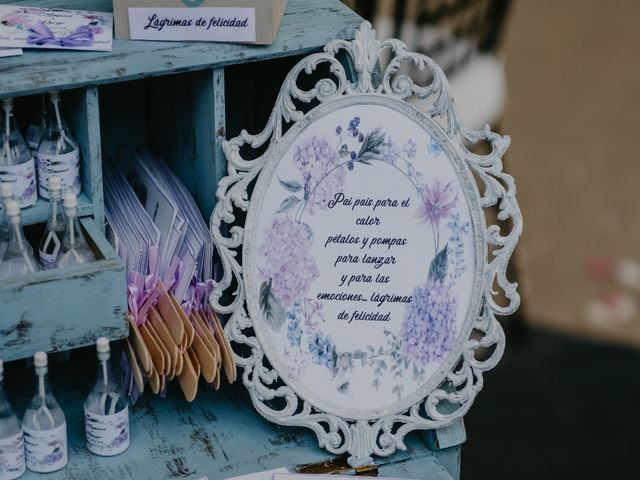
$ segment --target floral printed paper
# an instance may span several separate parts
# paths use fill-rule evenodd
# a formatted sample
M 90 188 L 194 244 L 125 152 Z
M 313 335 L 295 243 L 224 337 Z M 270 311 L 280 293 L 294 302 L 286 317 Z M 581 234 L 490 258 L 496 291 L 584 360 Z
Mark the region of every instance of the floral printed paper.
M 0 5 L 0 47 L 11 47 L 32 48 L 112 51 L 113 13 L 104 12 L 95 12 L 8 5 Z M 51 32 L 51 38 L 46 41 L 35 43 L 29 43 L 27 39 L 38 27 L 39 22 Z M 59 39 L 71 38 L 79 33 L 86 35 L 92 40 L 79 45 L 71 41 L 67 44 Z
M 248 260 L 249 285 L 256 285 L 259 312 L 251 312 L 270 361 L 304 398 L 321 399 L 327 409 L 382 409 L 413 396 L 440 369 L 460 338 L 471 303 L 475 261 L 471 218 L 465 192 L 454 167 L 440 141 L 400 112 L 376 105 L 355 105 L 334 111 L 307 127 L 292 144 L 275 170 L 265 191 L 255 231 L 255 257 Z

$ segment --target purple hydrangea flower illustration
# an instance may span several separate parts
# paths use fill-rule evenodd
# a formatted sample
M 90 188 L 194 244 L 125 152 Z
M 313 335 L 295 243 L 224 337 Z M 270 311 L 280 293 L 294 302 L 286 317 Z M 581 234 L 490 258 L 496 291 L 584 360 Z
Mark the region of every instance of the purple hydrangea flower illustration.
M 388 138 L 386 142 L 382 144 L 382 157 L 383 161 L 393 165 L 397 164 L 396 163 L 397 157 L 400 153 L 392 138 Z
M 445 184 L 436 179 L 431 186 L 425 186 L 422 190 L 422 202 L 415 214 L 419 217 L 437 227 L 441 220 L 451 215 L 454 208 L 457 202 L 457 196 L 454 189 L 453 183 L 449 182 Z
M 417 151 L 416 143 L 411 139 L 409 139 L 403 148 L 404 151 L 410 159 L 411 159 L 415 158 Z
M 128 438 L 128 434 L 126 430 L 127 429 L 123 429 L 120 434 L 113 439 L 110 444 L 111 449 L 112 448 L 116 448 L 122 445 L 126 442 Z
M 314 332 L 308 339 L 308 348 L 313 358 L 313 362 L 319 365 L 325 366 L 333 371 L 336 365 L 337 353 L 333 342 L 329 334 L 325 336 L 322 332 Z
M 407 307 L 400 333 L 402 353 L 423 367 L 430 362 L 441 360 L 452 348 L 455 338 L 455 324 L 456 300 L 444 283 L 438 280 L 429 282 L 423 287 L 417 287 L 413 293 L 413 300 Z
M 258 253 L 262 260 L 258 269 L 261 277 L 266 281 L 271 281 L 271 287 L 274 294 L 285 308 L 303 296 L 307 291 L 312 281 L 318 277 L 319 273 L 313 257 L 310 252 L 312 241 L 303 223 L 288 218 L 282 215 L 278 215 L 273 218 L 271 225 L 265 234 L 265 240 L 259 249 Z
M 335 149 L 331 147 L 325 138 L 314 136 L 296 145 L 293 157 L 295 164 L 303 175 L 304 191 L 304 198 L 308 201 L 309 213 L 313 214 L 315 206 L 319 207 L 323 210 L 327 208 L 327 204 L 336 194 L 342 190 L 345 176 L 344 170 L 339 168 L 340 158 Z
M 43 461 L 41 462 L 45 465 L 52 465 L 59 461 L 63 458 L 63 452 L 61 448 L 57 448 L 54 452 L 44 457 Z
M 29 17 L 21 11 L 17 11 L 15 12 L 11 12 L 3 17 L 0 23 L 1 23 L 7 26 L 22 26 L 28 24 L 30 21 Z

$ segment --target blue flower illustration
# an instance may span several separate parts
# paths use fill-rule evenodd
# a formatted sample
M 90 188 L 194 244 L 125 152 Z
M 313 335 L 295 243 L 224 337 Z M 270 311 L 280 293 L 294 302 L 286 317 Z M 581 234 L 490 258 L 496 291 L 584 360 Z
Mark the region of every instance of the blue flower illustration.
M 438 157 L 442 152 L 442 148 L 440 144 L 434 139 L 431 137 L 427 147 L 430 154 L 436 157 Z
M 299 347 L 303 333 L 298 319 L 294 317 L 288 325 L 287 330 L 287 339 L 290 345 L 294 347 Z M 290 319 L 292 314 L 295 315 L 295 312 L 289 311 L 287 315 Z
M 308 338 L 308 348 L 312 356 L 313 362 L 319 365 L 325 366 L 331 370 L 335 369 L 337 356 L 335 346 L 329 334 L 325 336 L 322 332 L 315 332 Z

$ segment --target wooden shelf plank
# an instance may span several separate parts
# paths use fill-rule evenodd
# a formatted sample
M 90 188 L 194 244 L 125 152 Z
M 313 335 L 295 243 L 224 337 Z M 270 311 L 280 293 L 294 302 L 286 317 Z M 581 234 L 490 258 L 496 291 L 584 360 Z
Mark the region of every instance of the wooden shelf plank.
M 22 225 L 30 225 L 47 222 L 49 214 L 50 204 L 48 201 L 38 198 L 38 199 L 35 205 L 31 207 L 23 209 L 21 213 Z M 93 215 L 93 208 L 92 204 L 86 196 L 82 192 L 78 198 L 78 216 L 83 217 Z
M 217 43 L 202 43 L 131 41 L 114 40 L 113 52 L 48 51 L 26 50 L 23 56 L 4 58 L 0 63 L 0 97 L 19 96 L 54 90 L 122 81 L 175 73 L 303 54 L 320 49 L 328 42 L 336 38 L 351 38 L 362 19 L 338 0 L 290 0 L 277 37 L 272 45 L 264 46 Z M 112 11 L 111 2 L 103 0 L 39 0 L 37 6 L 105 11 Z M 33 5 L 33 0 L 13 0 L 14 4 Z
M 166 398 L 144 395 L 130 411 L 131 445 L 127 451 L 117 457 L 98 457 L 89 452 L 85 445 L 83 403 L 94 379 L 93 348 L 72 351 L 71 362 L 50 364 L 50 379 L 54 392 L 66 415 L 69 439 L 69 463 L 63 470 L 47 475 L 47 480 L 69 480 L 93 478 L 104 480 L 149 480 L 176 478 L 196 479 L 205 475 L 211 480 L 218 480 L 249 473 L 281 467 L 327 460 L 333 456 L 318 447 L 315 435 L 308 429 L 278 426 L 265 420 L 254 410 L 247 392 L 240 384 L 223 384 L 221 391 L 215 392 L 202 383 L 196 401 L 187 404 L 174 381 L 170 384 Z M 437 452 L 428 450 L 419 433 L 412 433 L 406 437 L 408 450 L 378 461 L 381 476 L 446 480 L 458 477 L 460 447 Z M 21 365 L 12 364 L 6 376 L 6 388 L 20 416 L 33 392 L 33 374 Z M 28 480 L 42 478 L 39 474 L 28 472 L 22 479 Z

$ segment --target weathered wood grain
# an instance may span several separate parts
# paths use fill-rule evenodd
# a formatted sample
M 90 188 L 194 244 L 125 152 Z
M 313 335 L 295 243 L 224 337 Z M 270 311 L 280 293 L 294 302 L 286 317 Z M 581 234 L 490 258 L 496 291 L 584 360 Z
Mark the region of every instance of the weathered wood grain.
M 125 338 L 128 334 L 126 295 L 126 282 L 123 264 L 91 219 L 84 219 L 82 223 L 90 238 L 104 258 L 88 264 L 44 271 L 29 275 L 0 281 L 0 358 L 6 361 L 30 356 L 37 350 L 52 352 L 66 350 L 92 344 L 100 335 L 114 339 Z
M 334 38 L 350 38 L 362 19 L 338 0 L 290 0 L 277 37 L 272 45 L 264 46 L 212 43 L 156 42 L 114 40 L 113 52 L 47 51 L 26 51 L 24 56 L 5 58 L 0 63 L 0 97 L 27 95 L 55 89 L 65 89 L 169 74 L 301 54 L 319 49 Z M 111 10 L 111 3 L 103 0 L 39 0 L 36 5 L 82 9 Z M 17 4 L 33 5 L 34 1 L 18 0 Z
M 39 198 L 34 206 L 22 210 L 21 215 L 22 225 L 31 225 L 46 222 L 49 214 L 50 205 L 48 201 L 43 200 Z M 92 215 L 93 211 L 93 205 L 84 193 L 81 193 L 78 199 L 78 205 L 77 210 L 79 218 Z
M 258 471 L 328 460 L 332 456 L 318 447 L 315 435 L 308 429 L 278 426 L 267 421 L 254 410 L 246 390 L 239 384 L 223 386 L 221 391 L 216 392 L 202 384 L 194 403 L 187 403 L 175 383 L 169 386 L 166 398 L 144 395 L 130 411 L 131 445 L 127 451 L 116 457 L 97 457 L 87 450 L 85 444 L 82 403 L 91 387 L 94 376 L 93 349 L 87 351 L 73 352 L 71 362 L 62 365 L 52 364 L 50 370 L 51 385 L 67 417 L 69 444 L 69 463 L 62 471 L 46 475 L 48 480 L 85 480 L 89 478 L 104 480 L 146 480 L 195 479 L 205 475 L 211 480 L 218 480 Z M 458 477 L 459 447 L 437 452 L 428 450 L 419 432 L 407 436 L 408 450 L 378 461 L 380 476 L 436 480 L 451 480 Z M 22 368 L 8 376 L 6 383 L 14 404 L 21 414 L 32 392 L 31 373 Z M 27 472 L 25 480 L 41 478 L 38 474 Z

